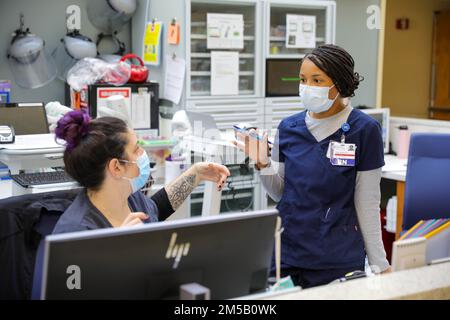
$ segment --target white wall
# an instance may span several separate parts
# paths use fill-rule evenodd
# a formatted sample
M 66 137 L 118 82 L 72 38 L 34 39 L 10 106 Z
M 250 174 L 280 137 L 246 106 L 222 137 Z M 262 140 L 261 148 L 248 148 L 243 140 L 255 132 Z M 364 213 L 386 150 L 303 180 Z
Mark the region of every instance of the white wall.
M 402 125 L 407 125 L 410 133 L 443 133 L 450 134 L 450 121 L 434 120 L 412 118 L 398 117 L 390 117 L 390 141 L 392 144 L 392 149 L 397 152 L 398 148 L 398 127 Z
M 13 80 L 12 75 L 7 62 L 7 48 L 11 40 L 11 35 L 19 26 L 19 16 L 21 12 L 25 15 L 25 27 L 29 27 L 33 33 L 41 37 L 45 40 L 47 48 L 53 50 L 57 45 L 66 32 L 66 8 L 70 5 L 79 5 L 81 9 L 81 33 L 96 41 L 99 31 L 89 22 L 86 12 L 87 0 L 0 0 L 0 79 L 5 80 Z M 45 86 L 37 89 L 30 90 L 28 89 L 22 89 L 13 82 L 12 95 L 12 101 L 33 102 L 37 101 L 44 102 L 52 101 L 56 100 L 64 102 L 64 83 L 57 79 Z M 130 25 L 128 25 L 118 34 L 118 38 L 126 44 L 128 52 L 130 45 Z
M 82 28 L 81 32 L 95 40 L 99 31 L 94 28 L 88 20 L 85 9 L 88 0 L 17 0 L 13 1 L 5 0 L 0 0 L 0 79 L 13 79 L 6 58 L 6 51 L 11 38 L 11 34 L 18 26 L 20 12 L 25 13 L 25 24 L 35 33 L 44 38 L 49 49 L 54 49 L 58 43 L 59 39 L 65 34 L 65 10 L 68 5 L 73 4 L 80 5 L 82 12 Z M 353 101 L 354 105 L 363 104 L 374 107 L 376 98 L 376 78 L 378 35 L 378 30 L 368 30 L 366 26 L 367 15 L 366 10 L 369 5 L 374 4 L 379 5 L 380 0 L 337 0 L 337 20 L 336 43 L 350 52 L 356 61 L 356 70 L 364 75 L 365 79 L 360 86 Z M 13 101 L 39 101 L 64 100 L 64 91 L 63 83 L 58 79 L 46 86 L 41 88 L 30 90 L 21 89 L 13 82 L 12 97 Z M 156 15 L 159 19 L 168 20 L 180 8 L 169 5 L 173 12 L 156 12 L 150 10 L 148 19 Z M 131 34 L 130 27 L 128 26 L 119 34 L 119 38 L 127 44 L 127 48 L 130 48 Z M 151 70 L 151 78 L 157 75 L 164 67 Z M 184 24 L 183 17 L 178 17 L 182 26 Z M 184 1 L 179 0 L 181 6 L 184 6 Z M 171 53 L 170 49 L 164 52 Z
M 344 48 L 351 54 L 355 61 L 355 71 L 359 72 L 364 77 L 364 81 L 360 83 L 358 90 L 355 92 L 356 96 L 352 100 L 352 106 L 362 105 L 366 105 L 374 108 L 376 104 L 377 76 L 378 42 L 379 31 L 376 29 L 370 31 L 367 27 L 367 19 L 369 15 L 365 12 L 370 5 L 375 5 L 380 6 L 380 0 L 336 0 L 336 8 L 337 12 L 336 25 L 336 44 Z
M 383 106 L 391 107 L 391 114 L 396 116 L 420 118 L 428 118 L 429 114 L 432 67 L 433 47 L 433 19 L 435 11 L 441 11 L 450 10 L 450 1 L 436 0 L 396 0 L 386 2 L 386 21 L 384 49 L 382 100 Z M 410 26 L 408 30 L 396 30 L 395 20 L 404 16 L 410 20 Z
M 145 29 L 146 23 L 156 19 L 164 24 L 162 35 L 162 43 L 161 54 L 162 58 L 160 66 L 152 66 L 148 65 L 149 71 L 149 76 L 151 81 L 155 81 L 160 83 L 160 97 L 164 97 L 164 77 L 166 69 L 166 61 L 165 56 L 166 54 L 171 56 L 174 52 L 178 56 L 184 58 L 185 47 L 186 43 L 185 38 L 185 19 L 186 13 L 185 4 L 185 0 L 139 0 L 141 7 L 149 7 L 145 16 L 142 12 L 133 18 L 132 30 L 133 28 L 132 41 L 133 49 L 137 54 L 141 55 L 143 50 L 142 45 L 142 41 Z M 174 45 L 168 44 L 167 37 L 167 28 L 175 16 L 180 26 L 180 41 L 179 45 Z M 185 94 L 185 90 L 183 90 L 183 95 Z

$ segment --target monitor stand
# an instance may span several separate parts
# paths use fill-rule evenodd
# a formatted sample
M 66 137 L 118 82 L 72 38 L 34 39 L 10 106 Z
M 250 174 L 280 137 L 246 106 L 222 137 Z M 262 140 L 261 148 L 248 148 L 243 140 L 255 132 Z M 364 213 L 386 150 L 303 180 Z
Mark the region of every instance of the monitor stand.
M 180 286 L 180 297 L 179 295 L 180 300 L 210 300 L 211 294 L 210 296 L 210 291 L 208 288 L 201 285 L 197 283 L 189 283 Z

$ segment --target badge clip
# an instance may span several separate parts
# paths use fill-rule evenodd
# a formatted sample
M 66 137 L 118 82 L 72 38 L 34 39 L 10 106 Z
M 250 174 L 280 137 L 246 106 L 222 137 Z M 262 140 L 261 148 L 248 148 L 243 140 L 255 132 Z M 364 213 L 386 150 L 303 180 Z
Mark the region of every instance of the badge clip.
M 345 134 L 350 130 L 350 126 L 347 122 L 345 123 L 341 126 L 341 131 L 342 129 L 343 133 L 341 137 L 341 143 L 344 144 L 345 144 Z

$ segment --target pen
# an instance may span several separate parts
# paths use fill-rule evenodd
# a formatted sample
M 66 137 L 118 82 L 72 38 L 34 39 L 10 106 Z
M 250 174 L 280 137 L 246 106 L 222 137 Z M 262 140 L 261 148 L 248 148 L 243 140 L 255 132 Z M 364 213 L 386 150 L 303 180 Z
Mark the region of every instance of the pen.
M 259 141 L 263 140 L 263 137 L 259 136 L 256 132 L 250 132 L 246 129 L 241 128 L 235 125 L 233 125 L 233 128 L 237 131 L 242 133 L 246 133 L 251 137 Z M 272 142 L 268 141 L 269 144 L 272 144 Z

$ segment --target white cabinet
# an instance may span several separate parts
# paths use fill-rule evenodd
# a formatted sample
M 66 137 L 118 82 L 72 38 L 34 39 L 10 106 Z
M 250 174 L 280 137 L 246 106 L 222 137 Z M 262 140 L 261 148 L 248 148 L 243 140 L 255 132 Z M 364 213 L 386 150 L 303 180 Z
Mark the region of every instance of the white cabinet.
M 257 54 L 261 52 L 261 32 L 257 32 L 262 24 L 261 13 L 261 2 L 256 0 L 242 0 L 238 1 L 230 0 L 216 1 L 194 0 L 188 0 L 186 3 L 187 23 L 186 28 L 186 57 L 188 62 L 186 80 L 186 94 L 188 99 L 212 99 L 231 97 L 229 96 L 211 96 L 211 51 L 237 51 L 239 55 L 239 97 L 253 97 L 260 96 L 261 82 L 260 84 L 262 69 L 260 66 L 262 57 Z M 244 33 L 243 38 L 244 44 L 243 49 L 207 49 L 207 17 L 208 13 L 223 14 L 235 14 L 242 15 L 244 23 Z
M 300 60 L 309 49 L 296 49 L 286 48 L 286 15 L 314 15 L 316 19 L 316 45 L 335 42 L 335 22 L 336 8 L 335 1 L 327 0 L 173 0 L 150 1 L 146 0 L 139 0 L 139 5 L 146 13 L 139 12 L 133 19 L 132 28 L 132 43 L 133 51 L 138 54 L 142 53 L 143 39 L 143 33 L 146 23 L 155 19 L 165 24 L 162 39 L 162 51 L 163 59 L 160 66 L 150 66 L 150 79 L 157 81 L 161 84 L 160 93 L 164 99 L 164 77 L 166 73 L 166 54 L 170 57 L 173 53 L 186 60 L 186 73 L 183 94 L 179 104 L 175 109 L 184 109 L 201 100 L 216 100 L 233 99 L 237 102 L 247 99 L 252 100 L 265 97 L 266 59 L 296 59 Z M 244 44 L 243 49 L 207 49 L 207 13 L 224 14 L 238 14 L 243 16 L 244 28 L 243 40 Z M 230 95 L 218 96 L 211 95 L 211 51 L 237 51 L 239 55 L 239 86 L 238 95 Z M 172 45 L 167 43 L 167 28 L 174 17 L 180 25 L 180 45 Z M 266 105 L 277 106 L 276 102 L 271 102 L 271 98 L 262 104 L 263 115 L 266 111 Z M 281 102 L 280 109 L 285 106 Z M 164 102 L 169 106 L 173 103 Z M 269 116 L 272 111 L 268 110 Z
M 268 0 L 264 2 L 264 33 L 263 48 L 264 61 L 269 59 L 290 60 L 295 59 L 300 61 L 310 49 L 288 48 L 286 45 L 286 27 L 287 15 L 298 15 L 315 16 L 316 23 L 315 30 L 316 36 L 315 40 L 317 46 L 327 43 L 335 43 L 335 33 L 336 5 L 334 1 L 306 0 Z M 299 96 L 291 96 L 287 97 L 265 97 L 265 128 L 271 130 L 273 135 L 275 130 L 282 119 L 286 117 L 301 111 Z M 270 76 L 264 62 L 263 66 L 263 88 L 267 87 L 266 86 L 265 80 Z
M 269 0 L 265 2 L 265 38 L 264 42 L 265 46 L 265 54 L 267 58 L 296 58 L 301 59 L 310 49 L 286 48 L 286 15 L 300 15 L 315 16 L 316 22 L 316 46 L 328 43 L 335 43 L 335 1 L 324 1 L 314 0 L 310 1 L 300 0 Z
M 335 42 L 335 1 L 309 0 L 223 0 L 219 1 L 193 0 L 186 0 L 186 57 L 187 61 L 186 90 L 186 98 L 185 107 L 193 111 L 209 112 L 218 122 L 219 127 L 223 128 L 237 122 L 250 122 L 257 126 L 273 129 L 277 127 L 281 119 L 300 111 L 300 100 L 298 96 L 286 97 L 265 97 L 266 59 L 296 59 L 300 60 L 309 49 L 292 49 L 286 47 L 286 15 L 314 15 L 316 20 L 316 45 Z M 242 14 L 244 19 L 244 48 L 239 51 L 239 96 L 211 96 L 211 50 L 207 49 L 206 22 L 208 13 L 219 13 Z
M 233 99 L 211 100 L 191 100 L 187 102 L 186 109 L 190 111 L 206 113 L 210 114 L 215 120 L 219 129 L 222 130 L 231 130 L 233 124 L 244 122 L 251 123 L 258 127 L 262 127 L 264 123 L 264 99 L 260 98 L 261 99 Z
M 282 119 L 292 115 L 301 111 L 300 102 L 300 97 L 280 97 L 278 98 L 265 98 L 265 119 L 264 121 L 265 129 L 272 130 L 277 129 L 278 126 Z

